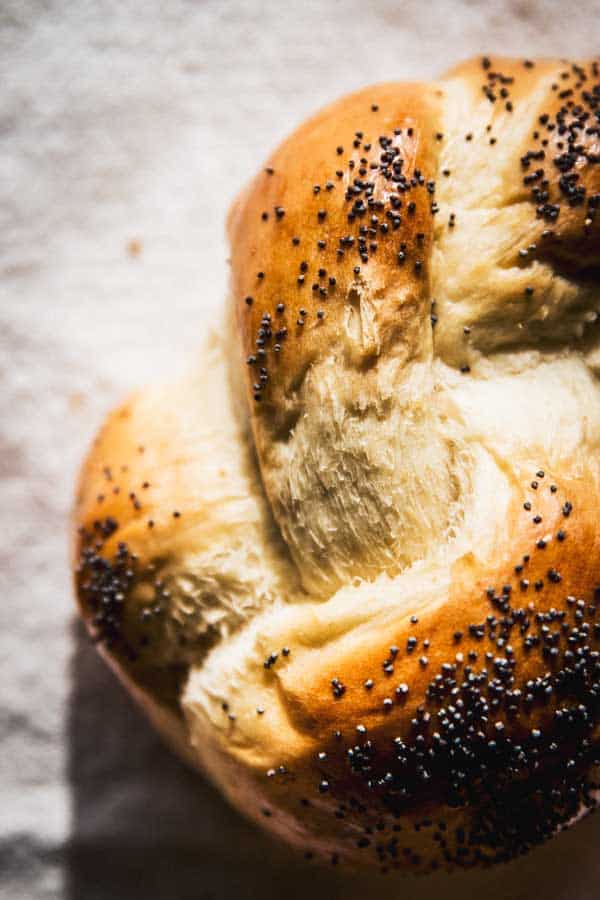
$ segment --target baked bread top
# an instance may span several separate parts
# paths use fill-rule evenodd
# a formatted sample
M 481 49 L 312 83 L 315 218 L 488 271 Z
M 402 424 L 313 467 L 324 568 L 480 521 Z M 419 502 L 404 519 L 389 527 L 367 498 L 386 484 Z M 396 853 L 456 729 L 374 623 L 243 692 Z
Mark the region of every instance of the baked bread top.
M 343 98 L 311 118 L 280 145 L 230 211 L 231 289 L 226 312 L 199 353 L 197 371 L 184 380 L 137 394 L 108 419 L 83 469 L 78 496 L 76 566 L 80 608 L 100 646 L 178 750 L 210 774 L 242 810 L 306 851 L 342 862 L 419 870 L 508 859 L 545 839 L 593 803 L 597 737 L 600 448 L 600 288 L 600 67 L 592 62 L 483 58 L 462 65 L 434 84 L 379 84 Z

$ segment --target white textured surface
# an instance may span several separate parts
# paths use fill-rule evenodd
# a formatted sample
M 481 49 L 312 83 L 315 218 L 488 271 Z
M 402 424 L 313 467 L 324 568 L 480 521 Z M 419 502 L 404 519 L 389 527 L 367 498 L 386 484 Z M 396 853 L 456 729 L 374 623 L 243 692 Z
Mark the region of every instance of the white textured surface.
M 185 366 L 196 348 L 203 320 L 222 300 L 226 277 L 223 217 L 233 194 L 278 139 L 315 106 L 367 81 L 432 76 L 463 56 L 486 50 L 524 55 L 596 53 L 600 2 L 527 2 L 359 0 L 207 2 L 1 0 L 0 5 L 0 500 L 0 896 L 9 900 L 108 900 L 279 897 L 365 898 L 390 889 L 388 884 L 314 871 L 289 860 L 231 812 L 213 791 L 168 756 L 74 625 L 68 569 L 67 522 L 76 465 L 105 410 L 128 387 Z M 398 895 L 423 898 L 484 895 L 491 900 L 523 900 L 536 890 L 550 900 L 593 900 L 600 875 L 600 827 L 593 817 L 549 846 L 502 871 L 407 882 Z M 143 246 L 137 259 L 127 253 L 127 243 L 135 237 Z

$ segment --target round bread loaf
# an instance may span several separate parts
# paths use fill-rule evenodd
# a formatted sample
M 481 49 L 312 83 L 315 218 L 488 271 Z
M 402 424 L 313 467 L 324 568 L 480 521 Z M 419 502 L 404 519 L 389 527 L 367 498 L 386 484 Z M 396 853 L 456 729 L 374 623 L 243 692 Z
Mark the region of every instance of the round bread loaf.
M 600 708 L 600 177 L 600 68 L 598 63 L 484 58 L 465 63 L 434 84 L 379 84 L 341 99 L 306 122 L 278 148 L 230 211 L 231 289 L 226 313 L 200 350 L 196 372 L 182 381 L 135 395 L 108 419 L 82 470 L 76 506 L 76 580 L 80 609 L 98 645 L 174 747 L 211 777 L 244 813 L 315 858 L 342 864 L 418 871 L 493 863 L 520 855 L 558 831 L 595 804 Z

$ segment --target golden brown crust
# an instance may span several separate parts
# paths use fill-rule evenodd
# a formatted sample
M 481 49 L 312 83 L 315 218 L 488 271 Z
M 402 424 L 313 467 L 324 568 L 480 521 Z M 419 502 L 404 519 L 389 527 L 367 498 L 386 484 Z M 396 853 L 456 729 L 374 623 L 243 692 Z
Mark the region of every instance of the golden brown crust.
M 231 332 L 202 361 L 199 377 L 136 396 L 110 417 L 83 470 L 77 504 L 77 584 L 81 611 L 103 651 L 178 752 L 205 769 L 242 811 L 286 840 L 332 862 L 423 871 L 507 860 L 542 842 L 595 802 L 600 710 L 600 529 L 600 342 L 597 329 L 600 250 L 600 75 L 596 62 L 526 61 L 482 57 L 459 66 L 437 85 L 382 84 L 356 93 L 324 109 L 286 140 L 233 206 L 228 225 L 232 249 Z M 248 395 L 242 416 L 229 388 L 243 381 Z
M 270 706 L 266 703 L 264 746 L 271 748 L 269 771 L 244 766 L 245 776 L 229 786 L 231 761 L 208 747 L 209 765 L 228 794 L 259 822 L 266 814 L 270 829 L 307 850 L 354 865 L 380 863 L 385 869 L 406 865 L 416 871 L 505 860 L 546 839 L 562 824 L 578 814 L 581 804 L 593 803 L 593 779 L 587 775 L 598 756 L 595 689 L 600 631 L 595 606 L 600 582 L 600 537 L 597 530 L 598 469 L 595 465 L 575 478 L 557 478 L 550 470 L 525 472 L 507 519 L 511 524 L 493 562 L 485 566 L 471 553 L 452 564 L 450 589 L 415 605 L 399 604 L 382 623 L 381 618 L 321 648 L 307 650 L 305 634 L 294 641 L 287 628 L 268 632 L 271 646 L 289 643 L 290 657 L 274 664 L 269 674 L 284 698 L 290 728 L 303 737 L 293 755 L 267 722 Z M 296 822 L 298 804 L 302 805 L 301 822 Z
M 491 127 L 486 139 L 502 143 L 506 138 L 507 115 L 528 124 L 521 141 L 515 144 L 511 159 L 512 171 L 511 200 L 530 200 L 539 225 L 530 238 L 536 249 L 529 251 L 529 258 L 548 259 L 585 271 L 600 262 L 600 218 L 595 214 L 600 202 L 600 141 L 597 86 L 600 79 L 600 62 L 592 60 L 583 62 L 547 59 L 537 60 L 518 60 L 502 57 L 482 57 L 473 59 L 454 68 L 447 76 L 469 86 L 474 104 L 485 98 L 490 110 L 488 118 Z
M 182 428 L 180 406 L 159 407 L 160 399 L 156 394 L 149 397 L 133 396 L 111 414 L 95 441 L 81 473 L 75 508 L 77 534 L 75 543 L 76 577 L 80 608 L 93 636 L 125 672 L 128 679 L 180 716 L 178 698 L 186 673 L 185 661 L 160 652 L 166 589 L 161 580 L 165 559 L 180 556 L 181 532 L 192 530 L 202 512 L 194 505 L 194 491 L 188 488 L 198 482 L 194 475 L 194 428 Z
M 559 478 L 560 489 L 552 493 L 549 485 L 557 486 L 557 480 L 546 469 L 543 482 L 532 470 L 529 481 L 537 481 L 539 486 L 534 493 L 524 475 L 522 497 L 514 502 L 507 515 L 511 525 L 502 544 L 497 544 L 494 565 L 484 568 L 472 554 L 456 559 L 451 570 L 451 583 L 448 596 L 430 597 L 422 607 L 402 608 L 386 627 L 366 628 L 344 645 L 324 648 L 309 671 L 304 660 L 293 659 L 280 677 L 301 730 L 310 730 L 317 742 L 328 743 L 336 729 L 346 733 L 350 723 L 363 723 L 374 740 L 390 738 L 398 731 L 407 735 L 418 706 L 426 701 L 427 687 L 444 664 L 455 665 L 457 652 L 466 658 L 474 650 L 481 666 L 484 654 L 494 645 L 494 630 L 500 638 L 503 627 L 482 625 L 490 614 L 501 620 L 503 607 L 568 610 L 567 594 L 579 598 L 589 594 L 589 587 L 600 584 L 600 539 L 596 527 L 596 474 L 590 470 L 576 479 Z M 520 679 L 536 678 L 548 670 L 548 659 L 541 653 L 526 654 L 521 643 L 518 667 Z M 347 688 L 333 704 L 332 681 L 337 675 Z M 518 733 L 530 726 L 526 713 L 521 710 L 513 725 Z M 396 681 L 410 683 L 410 695 L 399 696 L 395 693 Z M 392 696 L 396 715 L 388 716 L 384 704 L 385 698 Z M 485 639 L 476 636 L 474 626 L 484 628 Z M 504 643 L 513 643 L 516 657 L 519 641 L 513 637 Z M 576 511 L 564 517 L 565 502 Z M 523 502 L 532 503 L 532 509 L 523 509 Z M 370 680 L 374 683 L 367 691 L 363 685 Z M 399 648 L 397 654 L 390 654 L 390 647 Z M 487 595 L 491 586 L 495 597 Z
M 441 91 L 424 84 L 381 84 L 360 91 L 327 107 L 296 130 L 277 150 L 232 206 L 228 223 L 232 271 L 231 289 L 245 359 L 256 358 L 247 368 L 248 394 L 261 431 L 270 421 L 276 433 L 290 397 L 297 391 L 307 367 L 333 352 L 352 354 L 354 363 L 365 366 L 401 342 L 408 358 L 420 350 L 422 323 L 429 310 L 428 274 L 432 231 L 432 184 L 436 162 L 436 132 Z M 374 334 L 361 333 L 353 340 L 348 331 L 347 318 L 355 314 L 358 296 L 364 288 L 373 299 Z M 261 383 L 263 369 L 269 378 Z

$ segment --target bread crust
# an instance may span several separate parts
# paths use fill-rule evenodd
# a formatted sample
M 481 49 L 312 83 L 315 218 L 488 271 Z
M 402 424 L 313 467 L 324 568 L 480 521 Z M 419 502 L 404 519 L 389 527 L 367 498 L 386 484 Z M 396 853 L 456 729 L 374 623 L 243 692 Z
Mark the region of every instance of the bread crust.
M 304 371 L 339 343 L 363 367 L 401 342 L 408 358 L 418 351 L 422 323 L 429 310 L 428 271 L 432 230 L 431 195 L 426 184 L 434 177 L 436 125 L 439 117 L 439 90 L 426 84 L 382 84 L 363 89 L 330 105 L 298 128 L 270 157 L 266 165 L 234 202 L 228 218 L 232 273 L 231 292 L 245 359 L 257 355 L 257 363 L 247 367 L 248 397 L 261 393 L 261 400 L 250 403 L 258 429 L 277 432 L 287 401 L 297 390 Z M 361 333 L 357 339 L 346 333 L 345 312 L 363 291 L 373 297 L 376 334 Z M 255 346 L 266 315 L 274 335 Z M 256 366 L 268 368 L 269 380 L 256 391 Z M 399 260 L 400 244 L 404 245 L 403 258 Z

